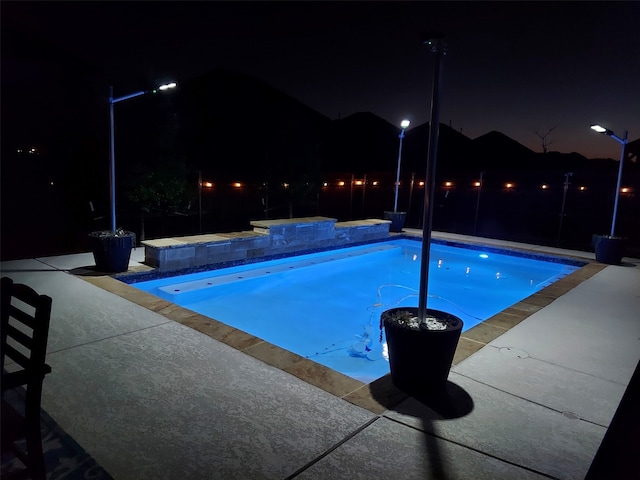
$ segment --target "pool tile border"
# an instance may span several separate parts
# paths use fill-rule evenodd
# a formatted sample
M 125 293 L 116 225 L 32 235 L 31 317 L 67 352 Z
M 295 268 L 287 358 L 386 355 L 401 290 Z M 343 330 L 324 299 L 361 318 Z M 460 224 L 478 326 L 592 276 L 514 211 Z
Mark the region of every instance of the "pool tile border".
M 389 374 L 369 384 L 364 383 L 302 357 L 247 333 L 144 292 L 111 276 L 102 276 L 77 274 L 77 276 L 94 285 L 210 337 L 270 365 L 343 399 L 379 415 L 405 399 L 409 396 L 392 385 Z M 524 320 L 604 269 L 607 265 L 580 259 L 585 265 L 581 268 L 468 330 L 462 334 L 453 361 L 454 365 L 467 358 Z

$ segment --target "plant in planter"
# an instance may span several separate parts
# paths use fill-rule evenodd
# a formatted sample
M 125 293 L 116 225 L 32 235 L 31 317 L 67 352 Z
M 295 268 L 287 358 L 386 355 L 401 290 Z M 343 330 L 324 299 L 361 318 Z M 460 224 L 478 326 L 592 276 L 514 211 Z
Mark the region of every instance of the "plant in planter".
M 399 135 L 400 142 L 399 143 L 399 149 L 397 167 L 397 173 L 395 185 L 394 211 L 384 211 L 384 219 L 391 220 L 390 231 L 393 232 L 402 232 L 406 218 L 406 212 L 398 212 L 397 209 L 400 172 L 402 149 L 402 144 L 405 134 L 405 130 L 410 124 L 410 120 L 403 120 L 401 123 L 401 131 Z
M 592 125 L 591 128 L 597 132 L 611 137 L 622 145 L 617 180 L 612 220 L 611 230 L 609 235 L 602 235 L 594 234 L 592 237 L 592 246 L 594 247 L 596 259 L 599 262 L 608 264 L 619 265 L 625 252 L 626 238 L 615 235 L 615 231 L 617 212 L 623 168 L 626 152 L 626 146 L 628 143 L 628 131 L 624 132 L 623 138 L 616 136 L 614 132 L 599 125 Z
M 425 216 L 423 224 L 423 232 L 420 277 L 419 302 L 418 307 L 399 307 L 384 311 L 381 316 L 381 325 L 384 329 L 387 343 L 392 381 L 396 387 L 414 396 L 420 396 L 440 393 L 445 389 L 449 372 L 463 325 L 462 320 L 448 313 L 427 308 L 429 263 L 435 183 L 435 172 L 439 125 L 440 77 L 440 67 L 445 50 L 444 37 L 438 33 L 427 37 L 426 43 L 436 55 L 431 112 L 426 182 L 430 192 L 425 193 Z

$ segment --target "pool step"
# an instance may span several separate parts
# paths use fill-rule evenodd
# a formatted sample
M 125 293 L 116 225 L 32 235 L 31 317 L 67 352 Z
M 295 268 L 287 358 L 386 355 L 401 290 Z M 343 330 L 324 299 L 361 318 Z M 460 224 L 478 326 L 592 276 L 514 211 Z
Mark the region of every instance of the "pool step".
M 171 297 L 175 297 L 189 293 L 195 292 L 225 284 L 253 279 L 267 275 L 271 275 L 314 266 L 334 261 L 344 261 L 372 254 L 398 254 L 402 253 L 402 247 L 395 245 L 374 244 L 364 247 L 357 247 L 331 252 L 324 252 L 302 256 L 295 259 L 289 258 L 264 262 L 258 267 L 244 266 L 221 270 L 218 275 L 210 271 L 211 275 L 201 279 L 158 287 L 163 293 Z M 222 273 L 234 270 L 230 273 Z

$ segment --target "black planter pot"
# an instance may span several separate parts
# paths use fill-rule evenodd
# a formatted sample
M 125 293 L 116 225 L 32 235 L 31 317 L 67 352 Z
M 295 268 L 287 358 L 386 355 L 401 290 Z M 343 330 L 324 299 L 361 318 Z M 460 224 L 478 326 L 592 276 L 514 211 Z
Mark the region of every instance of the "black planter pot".
M 418 316 L 418 307 L 400 307 L 384 311 L 381 316 L 381 320 L 384 326 L 388 350 L 392 382 L 395 386 L 409 394 L 418 397 L 424 395 L 436 394 L 445 390 L 449 373 L 463 325 L 462 319 L 438 310 L 427 309 L 428 314 L 447 324 L 446 330 L 412 329 L 393 320 L 394 313 L 401 311 L 407 311 Z
M 390 231 L 395 233 L 402 232 L 405 223 L 406 217 L 406 212 L 400 212 L 384 211 L 384 219 L 391 220 Z
M 135 245 L 135 233 L 122 231 L 122 233 L 116 236 L 112 231 L 97 231 L 89 234 L 89 241 L 96 265 L 96 270 L 108 273 L 115 273 L 127 271 L 132 249 Z
M 626 239 L 621 237 L 612 237 L 608 235 L 593 235 L 592 242 L 595 252 L 597 262 L 614 265 L 620 265 L 625 252 Z

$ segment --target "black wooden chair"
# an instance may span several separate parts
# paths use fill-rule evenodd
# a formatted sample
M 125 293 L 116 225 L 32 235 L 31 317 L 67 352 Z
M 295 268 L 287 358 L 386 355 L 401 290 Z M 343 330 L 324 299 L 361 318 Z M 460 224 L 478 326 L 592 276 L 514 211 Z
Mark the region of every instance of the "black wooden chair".
M 40 414 L 42 386 L 45 375 L 51 372 L 50 366 L 45 363 L 52 299 L 45 295 L 41 295 L 26 285 L 14 283 L 10 278 L 4 276 L 1 280 L 1 316 L 0 333 L 1 339 L 0 352 L 2 376 L 1 389 L 2 393 L 1 430 L 2 453 L 11 449 L 27 468 L 30 475 L 34 480 L 45 479 L 46 474 L 42 444 Z M 4 399 L 6 391 L 25 387 L 24 405 L 17 408 Z M 26 444 L 26 448 L 20 447 Z

